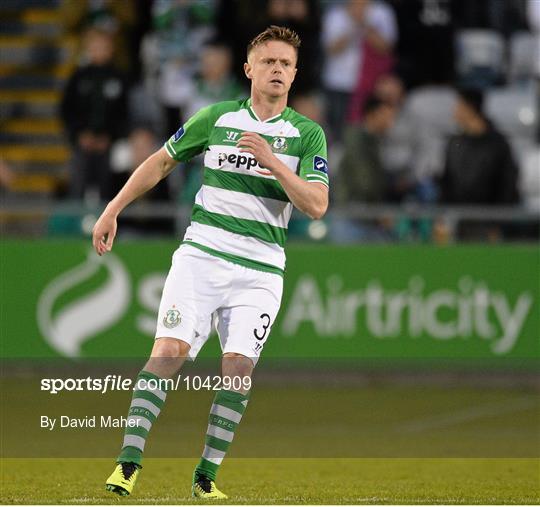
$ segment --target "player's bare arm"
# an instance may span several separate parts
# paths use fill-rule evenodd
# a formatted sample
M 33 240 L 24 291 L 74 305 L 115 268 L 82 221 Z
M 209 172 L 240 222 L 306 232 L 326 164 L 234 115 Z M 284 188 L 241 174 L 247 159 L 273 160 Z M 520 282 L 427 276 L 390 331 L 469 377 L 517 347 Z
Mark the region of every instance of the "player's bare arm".
M 326 213 L 328 206 L 328 187 L 322 183 L 307 182 L 296 175 L 283 163 L 274 155 L 268 142 L 258 134 L 250 132 L 244 132 L 239 140 L 237 144 L 242 147 L 239 151 L 244 152 L 251 153 L 261 165 L 271 171 L 276 178 L 280 183 L 295 207 L 313 219 L 320 219 Z
M 93 245 L 95 250 L 100 256 L 111 250 L 117 229 L 117 217 L 124 208 L 137 198 L 152 188 L 172 171 L 177 164 L 177 162 L 169 156 L 163 147 L 143 162 L 133 173 L 129 179 L 113 200 L 110 201 L 93 228 Z

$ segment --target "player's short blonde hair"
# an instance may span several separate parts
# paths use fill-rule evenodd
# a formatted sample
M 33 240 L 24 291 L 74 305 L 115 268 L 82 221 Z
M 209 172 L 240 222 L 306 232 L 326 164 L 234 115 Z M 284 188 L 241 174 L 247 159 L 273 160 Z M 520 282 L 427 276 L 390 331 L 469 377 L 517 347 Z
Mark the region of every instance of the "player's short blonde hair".
M 301 39 L 295 31 L 290 28 L 272 25 L 260 33 L 250 41 L 247 47 L 247 54 L 248 58 L 252 50 L 258 46 L 266 43 L 270 41 L 282 41 L 292 46 L 298 54 L 298 49 L 301 44 Z

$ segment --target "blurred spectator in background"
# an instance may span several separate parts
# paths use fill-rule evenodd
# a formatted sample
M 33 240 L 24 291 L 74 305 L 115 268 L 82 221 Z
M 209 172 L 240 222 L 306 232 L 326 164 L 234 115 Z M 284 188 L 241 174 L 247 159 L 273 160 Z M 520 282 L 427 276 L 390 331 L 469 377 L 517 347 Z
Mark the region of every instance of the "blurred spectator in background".
M 437 193 L 434 178 L 442 172 L 446 142 L 448 138 L 455 130 L 455 124 L 452 118 L 452 110 L 455 100 L 455 91 L 449 87 L 421 87 L 407 94 L 402 80 L 395 74 L 388 74 L 380 77 L 375 84 L 374 95 L 395 106 L 397 117 L 392 127 L 383 138 L 382 145 L 383 162 L 389 178 L 387 199 L 393 202 L 412 201 L 420 203 L 431 203 L 436 201 Z
M 195 0 L 155 0 L 151 7 L 153 31 L 144 38 L 141 49 L 145 80 L 145 87 L 150 96 L 155 96 L 165 116 L 163 134 L 167 136 L 176 131 L 179 123 L 187 119 L 186 114 L 181 109 L 187 95 L 191 90 L 193 78 L 198 69 L 204 43 L 216 33 L 213 24 L 214 9 L 212 1 L 202 2 Z
M 373 94 L 374 95 L 383 101 L 391 104 L 398 108 L 402 106 L 405 94 L 405 92 L 402 80 L 395 74 L 389 74 L 381 75 L 375 83 Z
M 337 174 L 334 178 L 334 188 L 333 201 L 344 209 L 348 205 L 358 203 L 368 203 L 379 204 L 384 202 L 387 189 L 386 173 L 383 164 L 381 150 L 381 140 L 384 135 L 393 125 L 396 110 L 394 105 L 373 96 L 365 100 L 361 123 L 347 126 L 344 135 L 344 152 Z M 377 220 L 375 224 L 357 220 L 353 218 L 337 216 L 332 222 L 330 229 L 330 235 L 333 241 L 340 243 L 351 243 L 361 241 L 387 241 L 391 239 L 390 229 L 392 225 L 382 218 Z
M 462 132 L 450 138 L 447 148 L 445 168 L 440 182 L 441 190 L 441 202 L 451 204 L 468 204 L 509 205 L 519 203 L 518 186 L 519 171 L 508 143 L 504 136 L 496 130 L 483 111 L 483 93 L 477 90 L 459 89 L 453 116 Z
M 154 133 L 145 126 L 135 126 L 130 132 L 127 138 L 115 144 L 111 156 L 111 162 L 113 177 L 113 194 L 119 191 L 137 167 L 160 148 L 160 142 Z M 158 236 L 174 233 L 174 220 L 169 218 L 139 217 L 135 218 L 127 216 L 119 219 L 121 235 L 137 235 L 141 234 Z M 145 203 L 170 203 L 174 184 L 177 179 L 171 174 L 169 178 L 162 180 L 152 189 L 138 199 L 139 206 L 144 206 Z
M 230 48 L 219 41 L 210 41 L 203 46 L 200 58 L 200 67 L 193 80 L 183 91 L 185 96 L 178 96 L 184 116 L 187 120 L 200 109 L 216 102 L 245 98 L 247 91 L 232 73 L 232 57 Z
M 426 84 L 439 83 L 452 83 L 454 78 L 454 36 L 456 20 L 456 8 L 457 2 L 449 0 L 390 0 L 395 10 L 399 28 L 399 37 L 397 48 L 398 73 L 403 78 L 407 88 Z
M 322 80 L 326 95 L 326 114 L 332 140 L 341 141 L 345 119 L 353 93 L 360 86 L 363 92 L 367 90 L 361 78 L 367 72 L 369 76 L 372 52 L 385 55 L 390 49 L 396 37 L 396 26 L 392 11 L 382 2 L 374 0 L 349 0 L 345 4 L 332 6 L 325 13 L 323 18 L 322 43 L 325 54 L 325 63 L 322 75 Z M 362 100 L 357 100 L 354 106 L 361 112 Z M 358 119 L 358 115 L 353 114 L 354 119 Z
M 382 162 L 388 177 L 388 185 L 386 198 L 388 201 L 399 202 L 406 199 L 416 199 L 416 180 L 413 168 L 415 155 L 418 147 L 418 141 L 411 123 L 411 119 L 404 108 L 405 92 L 403 82 L 396 74 L 387 74 L 380 77 L 375 84 L 373 95 L 381 100 L 394 106 L 396 113 L 396 119 L 381 141 L 381 152 Z
M 329 141 L 341 141 L 346 113 L 356 81 L 357 74 L 360 67 L 360 42 L 361 38 L 360 21 L 354 17 L 357 2 L 350 0 L 344 4 L 329 7 L 323 16 L 322 43 L 325 55 L 325 61 L 322 76 L 322 82 L 325 88 L 326 106 L 326 116 L 330 132 Z
M 403 83 L 398 76 L 391 74 L 379 77 L 375 85 L 374 94 L 382 100 L 391 104 L 395 107 L 397 116 L 392 126 L 381 140 L 381 155 L 387 181 L 386 200 L 390 202 L 406 202 L 431 203 L 435 201 L 437 196 L 435 183 L 430 177 L 421 174 L 417 169 L 418 154 L 422 152 L 423 143 L 434 138 L 433 132 L 428 130 L 422 134 L 422 128 L 416 123 L 410 108 L 404 107 L 406 97 Z M 393 224 L 394 236 L 401 241 L 412 241 L 416 240 L 429 241 L 432 235 L 432 221 L 427 218 L 416 219 L 405 216 L 396 217 Z M 384 226 L 389 228 L 391 224 L 387 221 Z
M 386 174 L 381 155 L 381 138 L 392 126 L 394 122 L 396 111 L 395 105 L 372 96 L 364 103 L 363 118 L 360 124 L 351 125 L 346 128 L 344 136 L 344 152 L 335 183 L 335 202 L 343 205 L 355 201 L 371 203 L 382 203 L 385 199 L 387 186 L 386 181 Z
M 137 21 L 138 7 L 143 7 L 132 1 L 104 0 L 64 0 L 60 5 L 60 13 L 64 26 L 68 33 L 78 36 L 88 27 L 95 27 L 103 31 L 109 32 L 114 37 L 115 53 L 115 64 L 128 74 L 137 67 L 137 53 L 134 47 L 133 31 Z
M 97 184 L 100 200 L 108 200 L 114 195 L 112 191 L 109 158 L 111 143 L 125 134 L 127 127 L 127 86 L 125 75 L 113 64 L 114 42 L 110 32 L 95 28 L 89 28 L 84 37 L 84 47 L 87 64 L 77 69 L 67 82 L 61 102 L 60 112 L 73 153 L 71 165 L 70 198 L 83 198 L 91 183 Z
M 372 93 L 378 78 L 392 70 L 394 63 L 393 48 L 397 38 L 397 24 L 393 10 L 385 3 L 379 0 L 369 0 L 368 6 L 364 8 L 364 20 L 362 24 L 361 55 L 361 63 L 358 72 L 354 89 L 348 110 L 348 119 L 352 122 L 359 120 L 359 112 L 363 110 L 363 103 Z M 365 5 L 365 0 L 357 5 Z

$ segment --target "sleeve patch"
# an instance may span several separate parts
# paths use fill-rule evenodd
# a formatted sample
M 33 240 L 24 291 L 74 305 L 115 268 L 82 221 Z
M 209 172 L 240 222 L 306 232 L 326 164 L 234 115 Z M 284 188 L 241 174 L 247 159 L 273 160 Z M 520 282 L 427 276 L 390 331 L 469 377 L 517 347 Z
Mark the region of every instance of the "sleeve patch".
M 314 155 L 313 166 L 313 170 L 321 172 L 325 174 L 328 174 L 328 165 L 327 161 L 323 157 L 316 155 L 315 157 Z
M 183 127 L 181 127 L 174 135 L 173 137 L 173 141 L 176 142 L 180 140 L 184 134 L 185 132 Z

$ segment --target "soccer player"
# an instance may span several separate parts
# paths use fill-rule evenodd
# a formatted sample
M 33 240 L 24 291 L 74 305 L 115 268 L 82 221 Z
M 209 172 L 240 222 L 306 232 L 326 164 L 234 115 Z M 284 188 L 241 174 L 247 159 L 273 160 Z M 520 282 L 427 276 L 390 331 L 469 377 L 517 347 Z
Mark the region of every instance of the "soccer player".
M 284 246 L 293 205 L 313 219 L 322 218 L 328 207 L 328 172 L 325 134 L 319 125 L 287 107 L 288 92 L 295 77 L 300 38 L 289 28 L 270 26 L 248 44 L 245 73 L 251 84 L 251 96 L 247 100 L 222 102 L 203 108 L 191 118 L 155 153 L 139 166 L 119 193 L 107 206 L 94 227 L 92 244 L 100 256 L 111 250 L 117 227 L 117 217 L 126 206 L 169 174 L 177 165 L 204 151 L 204 180 L 196 198 L 189 227 L 180 246 L 174 254 L 160 304 L 155 341 L 150 358 L 138 377 L 128 416 L 137 426 L 127 427 L 115 470 L 106 482 L 107 489 L 120 495 L 131 494 L 139 472 L 146 439 L 165 402 L 167 391 L 156 386 L 160 380 L 175 376 L 186 359 L 193 360 L 209 336 L 213 314 L 217 317 L 217 328 L 222 349 L 222 377 L 229 378 L 250 378 L 280 307 L 285 260 Z M 211 407 L 204 449 L 193 476 L 192 496 L 217 500 L 227 498 L 215 485 L 216 475 L 248 403 L 248 389 L 218 391 Z

